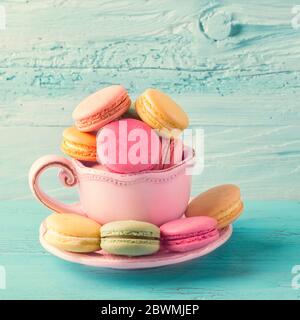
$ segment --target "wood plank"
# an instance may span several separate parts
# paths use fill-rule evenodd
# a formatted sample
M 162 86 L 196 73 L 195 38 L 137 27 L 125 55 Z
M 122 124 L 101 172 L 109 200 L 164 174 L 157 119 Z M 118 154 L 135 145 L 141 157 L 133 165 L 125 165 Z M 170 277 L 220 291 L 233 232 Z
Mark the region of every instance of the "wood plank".
M 299 264 L 298 254 L 300 241 L 298 226 L 299 216 L 299 202 L 277 201 L 247 201 L 244 213 L 234 227 L 233 237 L 227 244 L 205 258 L 174 266 L 149 270 L 140 270 L 134 272 L 87 268 L 61 261 L 45 252 L 38 242 L 38 228 L 40 223 L 50 212 L 45 208 L 41 208 L 34 200 L 25 201 L 1 201 L 0 210 L 4 224 L 0 224 L 0 264 L 6 268 L 7 278 L 7 290 L 0 290 L 0 299 L 125 299 L 129 297 L 133 299 L 277 299 L 300 299 L 299 292 L 291 287 L 292 276 L 291 271 L 293 266 Z M 13 250 L 10 243 L 14 243 Z
M 189 0 L 175 6 L 173 1 L 169 0 L 161 4 L 159 0 L 143 1 L 124 0 L 121 4 L 111 1 L 99 2 L 93 0 L 83 4 L 82 1 L 48 1 L 3 1 L 7 14 L 7 29 L 0 33 L 0 94 L 13 106 L 14 99 L 24 96 L 46 95 L 51 97 L 65 95 L 72 97 L 75 91 L 89 92 L 106 83 L 124 83 L 131 91 L 140 91 L 143 87 L 156 86 L 174 93 L 193 92 L 207 92 L 223 95 L 240 92 L 272 93 L 277 92 L 293 93 L 300 87 L 299 69 L 300 43 L 299 30 L 294 30 L 291 25 L 293 1 L 266 1 L 262 2 L 257 0 L 246 3 L 242 1 L 202 1 Z M 214 15 L 220 13 L 231 14 L 235 30 L 231 37 L 221 41 L 211 40 L 203 30 L 204 26 Z
M 292 95 L 287 94 L 277 95 L 279 94 L 261 95 L 261 96 L 241 94 L 226 96 L 203 94 L 198 94 L 172 95 L 173 99 L 179 103 L 188 114 L 192 126 L 236 126 L 240 127 L 255 126 L 299 126 L 300 120 L 300 110 L 299 105 L 300 97 L 300 93 L 296 93 Z M 76 94 L 71 96 L 51 97 L 41 97 L 37 95 L 34 97 L 20 97 L 12 102 L 0 101 L 0 126 L 44 126 L 48 127 L 59 126 L 68 126 L 72 125 L 72 112 L 77 104 L 90 93 L 76 89 Z M 131 93 L 132 100 L 135 101 L 138 91 Z M 99 87 L 95 86 L 94 91 Z

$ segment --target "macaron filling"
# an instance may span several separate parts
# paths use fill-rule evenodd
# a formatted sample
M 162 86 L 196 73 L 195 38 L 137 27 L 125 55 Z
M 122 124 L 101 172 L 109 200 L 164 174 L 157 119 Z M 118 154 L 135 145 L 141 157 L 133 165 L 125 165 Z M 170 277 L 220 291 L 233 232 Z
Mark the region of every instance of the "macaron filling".
M 101 235 L 102 239 L 108 239 L 106 238 L 113 239 L 130 239 L 149 240 L 159 240 L 159 237 L 154 235 L 153 232 L 148 231 L 150 232 L 145 231 L 141 232 L 135 231 L 113 231 L 115 230 L 104 232 L 102 230 Z
M 131 239 L 148 240 L 158 240 L 160 239 L 155 237 L 139 236 L 115 236 L 103 237 L 102 235 L 102 239 L 108 239 L 106 238 L 113 239 Z
M 122 230 L 118 230 L 106 231 L 104 225 L 104 232 L 101 228 L 101 246 L 104 251 L 113 254 L 131 256 L 139 256 L 152 254 L 158 251 L 160 247 L 160 243 L 159 234 L 154 232 L 145 230 L 141 231 L 133 230 L 129 231 Z
M 98 121 L 102 121 L 107 119 L 126 108 L 130 108 L 131 101 L 128 95 L 123 96 L 120 100 L 115 102 L 113 106 L 107 107 L 93 115 L 87 118 L 79 119 L 75 121 L 76 125 L 76 127 L 81 128 L 91 125 L 98 122 Z
M 58 248 L 69 252 L 84 253 L 94 252 L 101 249 L 101 244 L 100 246 L 101 241 L 100 237 L 92 237 L 76 236 L 72 236 L 56 231 L 52 229 L 48 229 L 45 234 L 44 238 L 47 242 L 53 246 Z
M 81 244 L 85 242 L 89 244 L 100 244 L 100 237 L 80 237 L 70 236 L 66 234 L 62 234 L 55 231 L 51 229 L 48 229 L 46 232 L 47 235 L 55 237 L 58 240 L 63 242 L 72 241 L 72 243 L 78 241 L 78 243 L 82 243 Z
M 228 219 L 235 218 L 235 214 L 237 214 L 241 211 L 243 207 L 243 203 L 241 199 L 240 199 L 237 201 L 229 208 L 225 210 L 220 212 L 216 217 L 218 224 L 221 224 L 228 220 Z
M 145 97 L 141 96 L 137 99 L 138 108 L 141 108 L 143 113 L 147 113 L 147 115 L 150 119 L 151 123 L 156 126 L 163 129 L 163 128 L 168 130 L 170 131 L 175 128 L 176 128 L 176 124 L 173 122 L 169 121 L 163 114 L 158 112 Z M 157 120 L 160 119 L 165 123 L 161 123 Z
M 85 145 L 77 143 L 72 142 L 68 140 L 64 140 L 61 146 L 63 150 L 67 153 L 72 153 L 70 154 L 77 155 L 87 157 L 92 157 L 96 159 L 96 147 L 92 146 Z
M 188 234 L 175 235 L 171 235 L 165 236 L 162 238 L 162 242 L 167 243 L 171 245 L 181 244 L 183 242 L 188 243 L 202 241 L 214 237 L 218 235 L 218 230 L 215 228 L 205 231 L 188 233 Z
M 104 252 L 112 254 L 130 256 L 140 256 L 152 254 L 158 251 L 160 247 L 160 229 L 155 225 L 145 222 L 132 220 L 126 221 L 117 221 L 108 223 L 101 227 L 100 233 L 101 235 L 101 246 Z

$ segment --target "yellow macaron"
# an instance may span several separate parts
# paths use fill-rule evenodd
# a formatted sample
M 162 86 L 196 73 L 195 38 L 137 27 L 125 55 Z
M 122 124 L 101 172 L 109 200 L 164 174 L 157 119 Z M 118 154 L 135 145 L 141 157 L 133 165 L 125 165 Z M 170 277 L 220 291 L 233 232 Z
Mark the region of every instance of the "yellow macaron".
M 138 97 L 135 103 L 135 107 L 138 114 L 141 119 L 154 129 L 156 129 L 163 135 L 169 137 L 175 137 L 179 135 L 183 130 L 187 128 L 189 124 L 189 120 L 187 115 L 178 104 L 167 95 L 160 91 L 155 89 L 148 89 Z
M 86 253 L 100 250 L 100 231 L 101 225 L 94 221 L 86 217 L 74 214 L 66 213 L 55 213 L 47 217 L 45 224 L 46 231 L 44 238 L 48 243 L 64 251 Z

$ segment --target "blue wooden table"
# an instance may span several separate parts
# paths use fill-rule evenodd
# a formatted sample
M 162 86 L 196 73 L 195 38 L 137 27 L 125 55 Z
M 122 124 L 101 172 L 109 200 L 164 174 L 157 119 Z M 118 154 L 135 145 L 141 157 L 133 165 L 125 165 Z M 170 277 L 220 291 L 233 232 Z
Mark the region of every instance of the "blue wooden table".
M 29 200 L 20 200 L 16 201 L 2 201 L 0 209 L 5 223 L 0 226 L 1 263 L 6 269 L 7 290 L 0 290 L 0 298 L 37 299 L 176 299 L 295 299 L 300 298 L 300 291 L 292 288 L 292 267 L 299 264 L 299 249 L 300 245 L 299 218 L 300 202 L 292 201 L 246 201 L 246 209 L 242 218 L 236 223 L 233 235 L 230 241 L 208 256 L 190 262 L 167 267 L 144 270 L 128 271 L 90 268 L 65 262 L 46 253 L 38 242 L 38 229 L 43 217 L 49 213 L 37 203 Z
M 37 0 L 19 1 L 1 0 L 0 5 L 0 276 L 0 298 L 48 299 L 105 299 L 110 298 L 177 299 L 251 299 L 299 299 L 298 280 L 300 237 L 300 61 L 300 34 L 299 7 L 295 7 L 295 1 L 270 0 L 245 2 L 241 0 L 208 1 L 204 0 L 166 1 L 153 0 L 90 1 Z M 180 265 L 150 270 L 130 271 L 118 271 L 88 268 L 61 261 L 45 252 L 38 243 L 38 229 L 41 222 L 50 212 L 33 198 L 28 187 L 27 178 L 28 170 L 35 159 L 46 154 L 58 154 L 62 130 L 72 124 L 71 113 L 78 102 L 88 94 L 111 83 L 121 83 L 127 88 L 133 99 L 147 87 L 157 87 L 173 96 L 189 114 L 192 128 L 203 128 L 205 135 L 205 168 L 203 173 L 193 179 L 193 195 L 217 184 L 234 183 L 240 185 L 245 203 L 245 212 L 236 224 L 230 241 L 207 257 Z M 75 190 L 64 190 L 57 181 L 57 172 L 48 172 L 42 182 L 51 195 L 70 202 L 76 198 Z M 3 281 L 6 277 L 6 290 Z

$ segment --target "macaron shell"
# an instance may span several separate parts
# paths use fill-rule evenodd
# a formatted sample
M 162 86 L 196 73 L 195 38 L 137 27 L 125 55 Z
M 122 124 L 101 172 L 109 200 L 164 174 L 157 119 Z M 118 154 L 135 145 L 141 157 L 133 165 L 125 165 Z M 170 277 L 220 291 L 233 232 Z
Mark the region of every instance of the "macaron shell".
M 211 243 L 215 241 L 219 238 L 219 233 L 217 229 L 216 229 L 206 238 L 202 236 L 196 236 L 170 242 L 164 244 L 164 247 L 169 250 L 175 252 L 185 252 L 203 247 L 204 247 Z
M 75 127 L 66 128 L 63 132 L 63 141 L 61 145 L 61 150 L 66 154 L 73 158 L 80 160 L 87 161 L 96 161 L 96 138 L 95 134 L 91 133 L 80 132 Z
M 106 87 L 97 91 L 90 95 L 80 102 L 73 112 L 72 115 L 75 121 L 84 118 L 88 115 L 92 115 L 97 113 L 108 106 L 110 106 L 112 102 L 119 98 L 123 98 L 127 93 L 124 87 L 120 85 L 111 85 L 113 86 Z
M 47 217 L 45 224 L 46 230 L 47 230 L 44 237 L 47 242 L 56 247 L 66 251 L 75 252 L 92 252 L 100 250 L 100 231 L 101 225 L 94 221 L 86 217 L 74 214 L 68 213 L 55 213 Z
M 128 220 L 124 221 L 117 221 L 108 223 L 101 227 L 101 245 L 103 250 L 111 254 L 131 256 L 139 256 L 152 254 L 158 251 L 160 247 L 160 229 L 156 226 L 150 223 L 132 220 Z
M 160 229 L 156 226 L 150 223 L 140 221 L 132 220 L 123 220 L 121 221 L 117 221 L 111 222 L 106 224 L 101 227 L 101 237 L 120 236 L 126 237 L 127 236 L 137 236 L 153 238 L 160 238 Z
M 51 232 L 51 230 L 47 230 L 44 236 L 44 239 L 50 244 L 55 247 L 65 251 L 79 253 L 86 253 L 93 252 L 97 251 L 101 249 L 100 242 L 100 238 L 87 238 L 73 237 L 62 234 Z
M 244 205 L 242 201 L 240 201 L 238 205 L 234 205 L 233 207 L 228 209 L 225 216 L 221 218 L 217 217 L 218 219 L 218 229 L 222 229 L 232 223 L 239 218 L 243 211 L 244 207 Z
M 217 228 L 217 223 L 216 219 L 210 217 L 206 217 L 195 217 L 180 219 L 169 222 L 165 224 L 160 227 L 163 247 L 168 250 L 176 252 L 183 252 L 196 249 L 205 246 L 214 241 L 218 239 L 219 235 Z
M 224 185 L 216 186 L 200 194 L 192 200 L 188 206 L 187 210 L 185 214 L 187 217 L 198 216 L 209 216 L 213 217 L 217 216 L 220 212 L 225 211 L 238 201 L 240 200 L 241 195 L 238 186 L 231 184 L 226 184 Z
M 107 124 L 99 133 L 97 139 L 97 145 L 99 161 L 111 171 L 119 173 L 135 173 L 152 169 L 156 163 L 159 163 L 160 140 L 156 133 L 146 124 L 140 120 L 132 119 L 124 119 Z M 147 157 L 146 161 L 143 164 L 142 161 L 136 163 L 132 163 L 130 155 L 133 147 L 138 145 L 139 153 L 145 153 Z M 146 139 L 139 139 L 133 141 L 129 139 L 130 135 L 139 130 L 146 135 Z M 106 147 L 108 149 L 115 146 L 115 152 L 112 154 L 107 151 L 108 155 L 103 158 L 99 152 L 105 153 Z M 157 147 L 152 148 L 152 141 Z M 124 130 L 124 134 L 120 134 L 120 130 Z M 124 161 L 120 160 L 120 157 L 126 160 Z
M 155 253 L 159 250 L 160 246 L 159 240 L 134 239 L 129 239 L 123 238 L 125 239 L 115 238 L 103 238 L 101 245 L 103 250 L 108 253 L 117 255 L 134 256 L 139 256 L 150 255 Z
M 75 214 L 69 213 L 54 213 L 46 218 L 46 228 L 55 231 L 55 232 L 69 236 L 78 237 L 95 237 L 99 238 L 100 236 L 99 234 L 101 225 L 94 221 L 86 217 Z
M 81 131 L 85 132 L 94 131 L 98 130 L 106 124 L 116 119 L 126 112 L 130 107 L 131 101 L 126 90 L 123 86 L 119 85 L 113 85 L 106 88 L 100 90 L 94 93 L 83 100 L 79 104 L 74 110 L 72 115 L 75 122 L 75 126 Z
M 78 160 L 85 161 L 96 162 L 97 160 L 96 153 L 97 152 L 86 147 L 82 147 L 77 145 L 71 144 L 64 141 L 61 145 L 61 151 L 67 155 L 73 158 Z
M 199 232 L 199 233 L 214 229 L 217 227 L 217 220 L 213 218 L 205 216 L 200 217 L 194 217 L 174 220 L 164 224 L 160 227 L 161 237 L 164 238 L 180 236 L 183 236 Z
M 178 104 L 174 101 L 168 96 L 160 91 L 155 89 L 147 89 L 137 100 L 135 104 L 137 112 L 141 118 L 153 128 L 161 130 L 169 137 L 169 131 L 175 129 L 183 130 L 188 127 L 189 123 L 188 117 Z
M 70 141 L 74 143 L 85 145 L 96 148 L 96 134 L 94 133 L 81 132 L 74 127 L 68 127 L 70 128 L 66 128 L 63 132 L 63 138 L 68 141 Z

